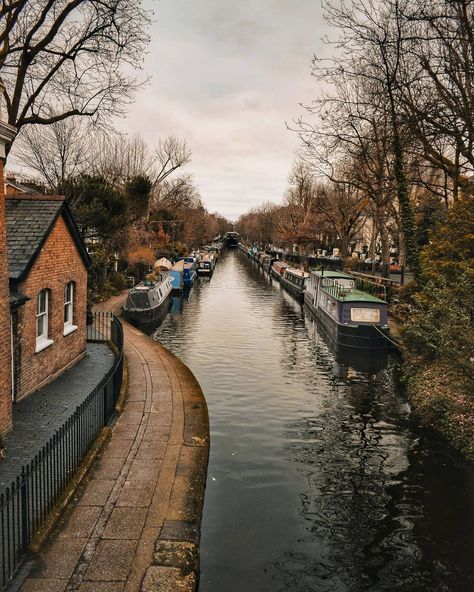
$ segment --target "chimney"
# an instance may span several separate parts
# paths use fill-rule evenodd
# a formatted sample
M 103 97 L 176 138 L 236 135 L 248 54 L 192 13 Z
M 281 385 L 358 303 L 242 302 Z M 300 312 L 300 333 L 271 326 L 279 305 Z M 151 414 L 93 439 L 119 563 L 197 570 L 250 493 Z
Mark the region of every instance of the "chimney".
M 8 271 L 5 199 L 5 190 L 3 173 L 6 157 L 6 148 L 14 140 L 16 129 L 4 122 L 4 96 L 5 88 L 0 79 L 0 434 L 4 434 L 12 428 L 11 402 L 12 386 L 11 361 L 11 325 L 9 301 L 9 278 Z

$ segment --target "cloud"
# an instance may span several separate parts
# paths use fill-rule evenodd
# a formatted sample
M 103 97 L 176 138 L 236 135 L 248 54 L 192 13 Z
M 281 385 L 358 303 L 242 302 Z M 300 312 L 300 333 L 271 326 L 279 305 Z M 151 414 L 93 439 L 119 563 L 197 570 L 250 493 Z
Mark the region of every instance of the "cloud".
M 320 37 L 326 32 L 319 4 L 313 0 L 261 0 L 257 3 L 249 0 L 161 0 L 156 6 L 156 21 L 151 32 L 152 40 L 145 68 L 152 76 L 151 84 L 139 93 L 128 118 L 122 125 L 125 129 L 141 133 L 151 144 L 170 133 L 185 138 L 193 151 L 192 169 L 206 207 L 233 219 L 263 201 L 280 200 L 286 188 L 287 178 L 297 143 L 296 136 L 285 128 L 285 122 L 301 113 L 300 102 L 309 103 L 316 93 L 316 84 L 310 75 L 310 63 L 313 53 L 321 49 Z

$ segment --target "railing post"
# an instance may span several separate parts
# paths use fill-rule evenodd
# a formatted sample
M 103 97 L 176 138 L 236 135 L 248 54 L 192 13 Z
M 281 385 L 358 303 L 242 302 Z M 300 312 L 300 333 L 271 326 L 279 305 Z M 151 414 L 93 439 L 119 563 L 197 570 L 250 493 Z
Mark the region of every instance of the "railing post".
M 23 465 L 21 472 L 20 496 L 21 512 L 21 522 L 22 544 L 22 550 L 24 551 L 27 549 L 29 536 L 28 513 L 28 481 L 27 477 L 28 475 Z

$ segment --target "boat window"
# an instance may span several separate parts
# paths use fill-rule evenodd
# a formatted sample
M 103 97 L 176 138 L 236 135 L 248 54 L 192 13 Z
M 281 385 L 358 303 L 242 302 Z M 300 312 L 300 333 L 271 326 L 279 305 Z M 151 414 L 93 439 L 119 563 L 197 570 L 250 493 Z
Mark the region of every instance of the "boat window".
M 147 308 L 149 305 L 148 297 L 148 293 L 138 292 L 130 292 L 127 301 L 127 307 L 132 308 Z

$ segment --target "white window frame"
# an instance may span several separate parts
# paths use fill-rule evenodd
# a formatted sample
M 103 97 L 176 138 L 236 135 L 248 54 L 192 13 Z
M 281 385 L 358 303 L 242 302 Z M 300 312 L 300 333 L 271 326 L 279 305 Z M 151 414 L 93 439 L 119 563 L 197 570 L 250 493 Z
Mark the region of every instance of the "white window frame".
M 36 345 L 35 352 L 38 353 L 51 345 L 55 342 L 49 338 L 49 292 L 47 289 L 43 289 L 37 294 L 36 305 Z M 41 296 L 44 295 L 44 308 L 40 310 Z M 39 334 L 39 319 L 42 318 L 42 332 Z
M 73 281 L 71 281 L 64 285 L 64 328 L 63 332 L 64 336 L 65 336 L 75 331 L 78 327 L 73 323 L 74 315 L 74 297 L 75 285 Z M 68 296 L 68 288 L 70 288 L 70 293 Z

